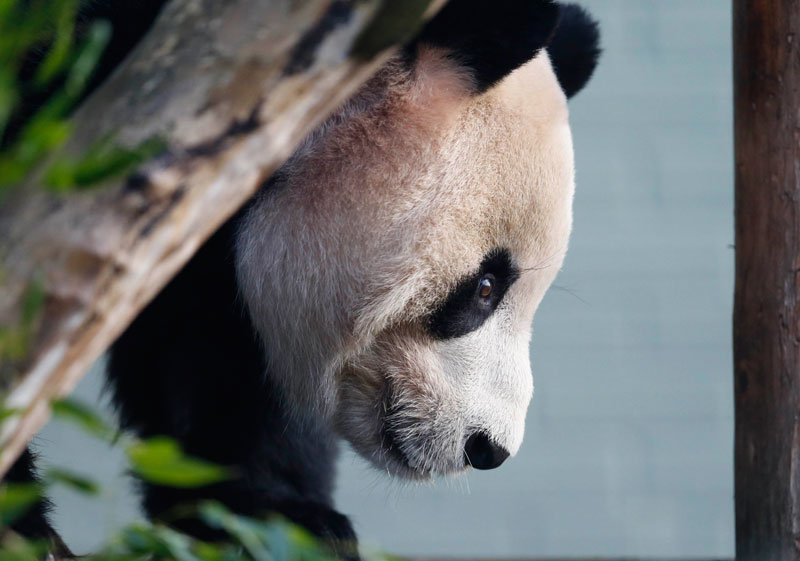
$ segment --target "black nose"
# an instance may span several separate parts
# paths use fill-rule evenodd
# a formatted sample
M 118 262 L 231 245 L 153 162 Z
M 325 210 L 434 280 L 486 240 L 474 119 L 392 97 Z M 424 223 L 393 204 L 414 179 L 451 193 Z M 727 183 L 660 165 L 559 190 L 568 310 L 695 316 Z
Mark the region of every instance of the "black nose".
M 480 470 L 485 470 L 497 468 L 509 457 L 509 452 L 500 446 L 492 442 L 486 434 L 481 431 L 470 436 L 465 445 L 465 460 L 466 464 Z

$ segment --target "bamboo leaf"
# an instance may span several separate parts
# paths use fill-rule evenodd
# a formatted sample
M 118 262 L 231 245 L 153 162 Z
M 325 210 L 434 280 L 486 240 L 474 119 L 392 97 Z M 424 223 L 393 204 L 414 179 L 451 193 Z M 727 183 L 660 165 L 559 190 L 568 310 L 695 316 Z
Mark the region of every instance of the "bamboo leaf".
M 43 485 L 36 483 L 6 483 L 0 486 L 0 527 L 5 526 L 10 526 L 13 522 L 17 520 L 39 501 L 42 495 Z
M 73 0 L 60 0 L 51 7 L 50 11 L 55 14 L 55 35 L 44 59 L 37 69 L 35 81 L 38 85 L 43 86 L 53 79 L 65 67 L 73 45 L 73 35 L 77 10 L 77 2 Z
M 86 432 L 106 441 L 111 441 L 114 436 L 114 431 L 90 408 L 74 400 L 68 399 L 65 399 L 52 402 L 52 408 L 54 416 L 77 425 Z
M 185 455 L 176 442 L 168 438 L 162 437 L 156 437 L 140 441 L 130 446 L 127 451 L 128 457 L 136 474 L 149 482 L 167 486 L 186 488 L 201 486 L 219 482 L 230 478 L 230 470 L 207 461 Z
M 49 469 L 45 478 L 50 483 L 59 483 L 79 492 L 88 495 L 97 495 L 101 492 L 99 485 L 93 481 L 83 476 L 61 469 Z
M 38 561 L 46 558 L 49 544 L 43 540 L 39 540 L 33 541 L 24 539 L 15 534 L 8 534 L 0 543 L 0 561 Z
M 65 90 L 70 96 L 77 98 L 84 89 L 107 45 L 112 33 L 110 24 L 105 21 L 97 21 L 92 26 L 88 34 L 87 40 L 81 48 L 74 62 L 71 67 L 66 81 Z
M 201 506 L 201 516 L 211 525 L 225 530 L 239 542 L 252 557 L 256 561 L 270 561 L 289 557 L 274 557 L 270 551 L 264 536 L 263 525 L 252 524 L 248 519 L 234 515 L 218 503 L 209 502 Z M 284 550 L 289 549 L 284 546 Z
M 76 160 L 63 157 L 56 160 L 48 170 L 45 176 L 45 185 L 54 191 L 64 191 L 77 188 L 82 189 L 98 185 L 107 180 L 126 174 L 141 163 L 164 149 L 164 143 L 157 139 L 151 139 L 132 149 L 123 147 L 115 146 L 111 137 L 104 137 L 95 143 L 80 159 Z

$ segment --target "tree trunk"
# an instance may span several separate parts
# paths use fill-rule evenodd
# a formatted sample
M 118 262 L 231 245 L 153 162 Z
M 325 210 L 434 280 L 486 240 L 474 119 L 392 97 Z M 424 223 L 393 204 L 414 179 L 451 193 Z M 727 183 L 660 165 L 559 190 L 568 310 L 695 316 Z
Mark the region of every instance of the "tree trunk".
M 306 134 L 359 87 L 389 55 L 391 46 L 409 37 L 444 0 L 172 0 L 147 36 L 115 73 L 77 112 L 70 151 L 80 154 L 95 140 L 111 133 L 116 142 L 131 146 L 157 135 L 166 145 L 166 150 L 131 176 L 97 190 L 65 196 L 48 193 L 28 184 L 0 200 L 0 327 L 20 323 L 26 293 L 34 283 L 44 291 L 44 305 L 35 318 L 32 342 L 25 357 L 0 363 L 0 392 L 6 395 L 4 407 L 20 411 L 4 421 L 0 435 L 0 476 L 49 416 L 49 401 L 68 393 L 86 370 L 219 225 L 235 212 L 285 159 Z
M 734 314 L 736 551 L 738 561 L 800 560 L 800 310 L 798 306 L 800 295 L 800 0 L 734 0 L 735 159 L 736 163 L 736 281 Z

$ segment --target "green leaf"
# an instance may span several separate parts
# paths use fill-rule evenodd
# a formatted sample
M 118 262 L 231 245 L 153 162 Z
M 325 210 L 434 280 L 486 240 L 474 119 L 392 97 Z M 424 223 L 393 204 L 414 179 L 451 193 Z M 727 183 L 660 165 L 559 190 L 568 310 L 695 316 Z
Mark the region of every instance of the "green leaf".
M 0 0 L 0 22 L 5 21 L 8 16 L 12 10 L 15 6 L 16 0 Z
M 66 97 L 56 95 L 48 103 L 23 129 L 16 147 L 14 156 L 27 165 L 35 165 L 48 152 L 56 149 L 63 145 L 72 133 L 72 125 L 62 117 L 66 110 Z
M 99 485 L 93 481 L 87 478 L 71 472 L 62 469 L 52 468 L 46 474 L 45 479 L 50 483 L 59 483 L 87 495 L 98 495 L 100 491 Z
M 39 540 L 33 541 L 24 539 L 15 535 L 6 537 L 0 544 L 0 561 L 38 561 L 45 559 L 49 546 L 47 542 L 43 540 Z
M 43 309 L 45 301 L 45 292 L 40 282 L 34 280 L 29 283 L 22 296 L 21 321 L 15 326 L 0 326 L 0 359 L 20 359 L 27 354 L 36 329 L 37 321 Z
M 23 515 L 40 500 L 43 490 L 43 485 L 36 483 L 7 483 L 0 486 L 0 527 L 4 526 L 8 526 Z
M 11 148 L 0 153 L 0 189 L 12 187 L 20 182 L 46 155 L 64 144 L 72 132 L 72 124 L 56 115 L 62 112 L 58 106 L 64 102 L 64 97 L 55 96 L 23 129 L 17 141 Z
M 213 527 L 223 529 L 245 548 L 252 558 L 257 561 L 278 560 L 317 561 L 332 561 L 333 557 L 329 551 L 322 546 L 320 540 L 301 527 L 289 522 L 278 516 L 274 516 L 265 521 L 235 514 L 226 509 L 223 505 L 213 502 L 205 502 L 200 505 L 200 514 L 206 523 Z
M 164 149 L 164 143 L 157 139 L 149 139 L 133 149 L 113 145 L 111 137 L 105 137 L 96 142 L 92 146 L 80 159 L 76 160 L 66 157 L 62 157 L 56 160 L 48 170 L 45 176 L 45 185 L 55 191 L 65 191 L 76 188 L 80 189 L 95 186 L 106 180 L 126 174 L 138 165 Z
M 0 326 L 0 362 L 6 359 L 18 359 L 26 355 L 28 345 L 28 341 L 25 333 L 18 328 L 7 328 Z
M 152 527 L 144 524 L 132 524 L 121 531 L 120 536 L 120 540 L 123 546 L 133 553 L 142 553 L 156 556 L 168 554 L 169 550 L 154 533 Z
M 15 77 L 11 74 L 7 68 L 0 67 L 0 139 L 2 139 L 5 127 L 15 107 L 19 100 L 19 96 Z
M 200 510 L 201 516 L 211 525 L 225 530 L 242 545 L 255 561 L 273 561 L 273 559 L 288 559 L 288 557 L 273 557 L 267 544 L 263 524 L 257 524 L 246 518 L 234 515 L 218 503 L 210 502 L 201 505 Z M 287 552 L 288 548 L 284 545 L 281 549 Z
M 46 46 L 47 41 L 53 34 L 52 12 L 50 8 L 63 0 L 31 0 L 24 2 L 17 0 L 11 0 L 0 3 L 0 12 L 4 13 L 0 21 L 0 65 L 16 73 L 23 58 L 33 48 L 41 48 Z
M 15 416 L 21 413 L 23 411 L 18 408 L 8 408 L 0 407 L 0 424 L 7 419 Z M 0 356 L 2 356 L 2 353 L 0 353 Z M 1 403 L 4 400 L 0 400 Z
M 54 415 L 58 418 L 72 423 L 80 427 L 86 432 L 106 441 L 111 441 L 114 436 L 114 431 L 90 408 L 74 400 L 68 399 L 54 401 L 52 404 L 52 410 Z
M 153 532 L 174 558 L 180 561 L 200 561 L 200 559 L 194 555 L 193 550 L 194 541 L 191 538 L 164 526 L 155 526 Z
M 44 285 L 39 281 L 34 278 L 27 286 L 22 297 L 22 322 L 25 327 L 30 326 L 38 319 L 42 312 L 44 307 L 46 294 L 44 289 Z
M 193 546 L 192 550 L 195 556 L 203 561 L 243 561 L 242 547 L 235 544 L 221 542 L 211 543 L 195 540 Z
M 225 561 L 226 555 L 223 544 L 214 544 L 206 542 L 195 542 L 193 549 L 195 556 L 204 561 Z
M 66 81 L 65 92 L 76 99 L 83 91 L 86 86 L 110 39 L 112 32 L 111 25 L 106 21 L 101 20 L 94 23 L 90 29 L 85 42 L 80 49 L 77 57 L 71 67 Z
M 77 12 L 77 3 L 73 0 L 63 0 L 54 4 L 51 9 L 55 16 L 55 37 L 43 61 L 37 69 L 35 81 L 38 85 L 45 85 L 56 75 L 61 71 L 66 64 L 72 48 L 75 23 Z
M 202 557 L 196 556 L 194 552 L 197 548 L 198 542 L 187 536 L 169 528 L 159 525 L 151 526 L 143 524 L 135 524 L 123 529 L 120 539 L 123 551 L 119 552 L 107 552 L 98 557 L 104 561 L 109 558 L 114 559 L 126 555 L 144 555 L 150 558 L 158 558 L 175 559 L 179 561 L 205 561 Z M 205 544 L 204 551 L 208 552 L 213 546 Z
M 140 441 L 128 447 L 127 451 L 128 457 L 136 474 L 143 479 L 156 484 L 174 487 L 187 488 L 207 485 L 229 479 L 231 475 L 228 469 L 206 461 L 185 455 L 175 441 L 164 437 L 156 437 Z

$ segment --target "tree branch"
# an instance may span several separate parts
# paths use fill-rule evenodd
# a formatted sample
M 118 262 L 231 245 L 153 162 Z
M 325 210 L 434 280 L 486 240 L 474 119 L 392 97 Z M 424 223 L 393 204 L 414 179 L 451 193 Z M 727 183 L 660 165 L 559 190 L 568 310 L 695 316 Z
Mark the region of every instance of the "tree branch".
M 35 283 L 41 283 L 45 304 L 36 318 L 31 346 L 25 357 L 0 363 L 0 389 L 6 396 L 5 407 L 19 410 L 0 428 L 0 475 L 6 471 L 31 437 L 48 418 L 50 400 L 68 394 L 82 375 L 218 226 L 236 211 L 289 155 L 296 145 L 326 116 L 358 88 L 391 53 L 386 48 L 408 38 L 444 0 L 304 0 L 174 0 L 168 4 L 149 34 L 114 74 L 77 112 L 69 153 L 80 154 L 100 138 L 110 134 L 115 142 L 132 147 L 155 136 L 164 142 L 165 150 L 133 174 L 99 190 L 60 196 L 26 184 L 0 201 L 0 255 L 3 275 L 0 296 L 0 325 L 16 325 L 22 316 L 26 291 Z

